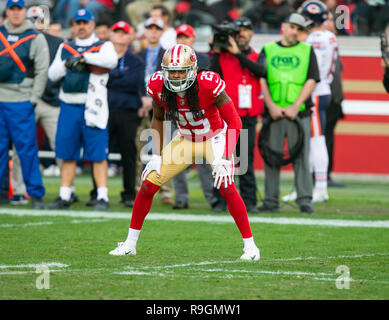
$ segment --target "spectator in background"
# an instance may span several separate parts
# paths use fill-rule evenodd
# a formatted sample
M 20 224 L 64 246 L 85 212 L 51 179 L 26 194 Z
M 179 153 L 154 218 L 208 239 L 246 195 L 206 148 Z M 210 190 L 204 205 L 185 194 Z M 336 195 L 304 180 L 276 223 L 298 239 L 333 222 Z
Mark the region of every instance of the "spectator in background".
M 53 16 L 54 20 L 59 21 L 64 28 L 68 28 L 70 20 L 80 8 L 84 8 L 91 12 L 97 20 L 101 11 L 114 8 L 113 0 L 59 0 L 56 5 L 53 11 Z
M 110 39 L 111 32 L 110 28 L 110 24 L 108 22 L 99 20 L 101 21 L 97 21 L 95 30 L 96 34 L 100 41 L 109 41 Z
M 47 31 L 47 33 L 53 36 L 62 38 L 62 27 L 60 23 L 55 21 L 51 21 L 49 27 Z
M 272 150 L 284 150 L 285 135 L 292 145 L 297 139 L 297 131 L 292 120 L 299 116 L 304 135 L 304 141 L 302 150 L 293 161 L 293 165 L 295 176 L 295 184 L 297 192 L 297 197 L 296 201 L 302 213 L 313 213 L 312 198 L 312 177 L 309 164 L 309 156 L 311 132 L 310 114 L 309 109 L 312 105 L 311 96 L 316 84 L 320 79 L 315 53 L 310 45 L 298 41 L 298 32 L 305 27 L 306 21 L 304 17 L 296 13 L 292 13 L 282 25 L 282 40 L 278 42 L 272 42 L 265 45 L 260 55 L 261 64 L 266 67 L 266 74 L 261 80 L 262 89 L 264 93 L 265 108 L 264 121 L 268 116 L 277 121 L 271 123 L 268 145 Z M 265 162 L 264 166 L 265 174 L 265 195 L 262 206 L 258 208 L 258 212 L 279 212 L 279 199 L 280 167 L 273 167 Z M 286 57 L 296 57 L 300 63 L 294 68 L 277 68 L 278 64 L 272 62 L 279 55 Z M 294 84 L 294 90 L 288 90 L 290 82 Z M 282 83 L 281 87 L 276 83 Z
M 196 34 L 194 29 L 192 26 L 185 24 L 181 24 L 176 30 L 177 43 L 179 44 L 183 44 L 187 45 L 192 48 L 196 40 Z M 198 68 L 200 69 L 204 69 L 209 67 L 209 61 L 208 56 L 207 56 L 196 51 L 195 51 L 197 58 Z
M 94 33 L 94 17 L 88 10 L 79 9 L 74 18 L 77 36 L 75 41 L 60 45 L 53 62 L 49 69 L 49 79 L 62 82 L 59 96 L 61 101 L 55 149 L 57 157 L 63 160 L 61 171 L 61 185 L 58 198 L 49 207 L 53 209 L 69 209 L 71 201 L 72 186 L 76 172 L 76 161 L 80 159 L 80 147 L 84 149 L 83 159 L 93 162 L 93 173 L 97 186 L 97 202 L 93 210 L 107 211 L 109 206 L 107 182 L 108 132 L 107 124 L 108 120 L 108 107 L 105 95 L 105 85 L 108 78 L 108 71 L 117 66 L 117 54 L 111 42 L 100 42 Z M 92 73 L 92 71 L 102 73 L 98 74 Z
M 240 15 L 239 9 L 236 0 L 222 0 L 214 2 L 210 5 L 209 6 L 209 11 L 216 20 L 217 23 L 221 23 L 225 21 L 232 21 L 237 19 L 241 16 Z
M 129 19 L 131 24 L 135 27 L 142 23 L 145 18 L 149 17 L 150 12 L 155 5 L 164 5 L 171 13 L 176 4 L 176 0 L 133 0 L 129 1 L 125 8 L 126 13 Z
M 74 17 L 72 17 L 69 22 L 70 24 L 69 28 L 70 34 L 70 38 L 67 39 L 67 41 L 74 41 L 76 39 L 77 35 L 77 26 L 74 20 Z
M 368 35 L 370 34 L 374 18 L 374 7 L 369 4 L 369 0 L 358 0 L 355 5 L 354 9 L 351 14 L 351 20 L 354 26 L 353 33 L 356 35 Z
M 266 29 L 279 31 L 281 24 L 285 19 L 292 11 L 287 0 L 265 0 L 263 4 L 263 9 L 261 19 L 266 25 Z
M 146 143 L 140 141 L 140 135 L 143 130 L 151 127 L 150 114 L 152 107 L 152 99 L 146 92 L 147 83 L 154 72 L 161 70 L 161 62 L 165 51 L 160 44 L 160 39 L 163 33 L 163 22 L 161 18 L 150 18 L 145 21 L 146 34 L 145 32 L 147 47 L 139 52 L 138 55 L 144 62 L 145 66 L 144 77 L 144 88 L 142 100 L 142 106 L 138 111 L 138 115 L 143 119 L 139 127 L 136 140 L 138 144 L 137 147 L 139 155 L 137 158 L 137 178 L 140 177 L 143 165 L 140 159 L 141 155 L 140 153 Z M 170 181 L 162 187 L 159 192 L 159 196 L 163 204 L 173 205 L 174 201 L 172 199 L 172 183 Z M 140 179 L 138 178 L 136 182 L 137 184 L 137 190 L 140 186 Z
M 0 52 L 7 52 L 6 48 L 22 39 L 26 40 L 13 47 L 13 55 L 0 54 L 0 136 L 1 140 L 0 161 L 0 180 L 3 184 L 4 174 L 8 165 L 8 151 L 10 137 L 14 144 L 20 160 L 25 185 L 30 196 L 33 208 L 42 209 L 44 205 L 42 199 L 45 194 L 39 164 L 34 107 L 43 93 L 47 80 L 47 73 L 49 61 L 49 51 L 45 37 L 36 31 L 32 22 L 26 19 L 26 8 L 23 0 L 8 0 L 6 6 L 6 12 L 8 19 L 0 28 Z
M 312 133 L 310 155 L 310 161 L 314 174 L 315 180 L 315 184 L 313 192 L 313 202 L 320 202 L 327 201 L 329 197 L 327 192 L 328 170 L 328 153 L 325 139 L 326 117 L 328 107 L 331 101 L 331 89 L 330 85 L 333 80 L 334 71 L 338 53 L 338 49 L 336 37 L 333 33 L 326 28 L 325 24 L 328 19 L 328 12 L 325 4 L 319 1 L 312 0 L 302 3 L 301 12 L 306 18 L 307 35 L 305 42 L 312 45 L 316 55 L 320 76 L 320 81 L 316 86 L 312 94 L 312 98 L 315 106 L 311 109 Z
M 55 146 L 55 139 L 57 128 L 60 101 L 59 98 L 59 84 L 48 80 L 44 91 L 42 97 L 38 99 L 34 110 L 36 123 L 42 125 L 48 138 L 51 149 L 54 150 Z M 23 182 L 22 174 L 19 159 L 19 157 L 14 153 L 12 157 L 13 164 L 12 173 L 12 183 L 14 190 L 14 195 L 10 200 L 11 204 L 22 204 L 27 203 L 27 199 L 25 198 L 26 188 Z M 28 9 L 26 17 L 38 28 L 45 26 L 43 10 L 37 6 L 33 6 Z M 49 33 L 42 32 L 47 42 L 49 51 L 49 66 L 53 61 L 59 46 L 63 41 L 62 39 L 48 34 Z M 57 158 L 57 163 L 58 167 L 62 166 Z M 37 30 L 41 32 L 45 30 Z
M 167 10 L 165 6 L 161 5 L 154 5 L 149 14 L 151 18 L 161 18 L 163 22 L 163 33 L 160 39 L 160 44 L 162 48 L 166 50 L 168 48 L 169 48 L 175 44 L 176 44 L 176 32 L 174 28 L 169 24 L 170 15 L 168 10 Z
M 109 120 L 109 140 L 116 139 L 122 159 L 121 162 L 123 169 L 123 190 L 121 193 L 121 201 L 125 207 L 132 207 L 135 197 L 136 161 L 137 149 L 135 140 L 141 119 L 138 115 L 138 111 L 142 105 L 141 99 L 144 89 L 144 64 L 141 58 L 133 54 L 129 48 L 131 41 L 131 29 L 130 25 L 123 21 L 119 21 L 112 26 L 112 31 L 111 40 L 114 46 L 118 56 L 118 66 L 111 71 L 107 87 L 108 89 L 108 101 L 110 113 Z
M 211 164 L 202 163 L 197 165 L 197 171 L 200 178 L 201 185 L 203 192 L 205 198 L 212 208 L 216 210 L 219 199 L 215 196 L 215 192 L 213 186 L 213 180 Z M 187 168 L 173 178 L 173 182 L 175 191 L 176 201 L 172 209 L 183 209 L 189 207 L 189 193 L 187 181 Z M 183 44 L 193 48 L 196 38 L 195 30 L 189 25 L 183 24 L 176 29 L 177 39 L 177 44 Z M 208 68 L 209 64 L 208 57 L 195 51 L 197 58 L 197 65 L 199 70 Z M 172 122 L 173 127 L 173 131 L 178 130 L 175 122 Z
M 248 212 L 256 212 L 257 199 L 256 195 L 257 191 L 256 182 L 254 172 L 254 153 L 256 133 L 256 127 L 258 119 L 258 115 L 263 112 L 263 99 L 260 97 L 262 92 L 260 82 L 260 78 L 265 70 L 258 64 L 259 54 L 249 45 L 254 34 L 252 22 L 247 18 L 243 17 L 233 22 L 240 30 L 234 37 L 230 37 L 228 47 L 223 50 L 214 44 L 213 46 L 214 53 L 211 58 L 211 65 L 210 69 L 220 74 L 226 84 L 226 91 L 234 103 L 242 122 L 242 128 L 247 130 L 248 145 L 247 172 L 239 174 L 239 183 L 240 193 L 245 203 Z M 241 138 L 239 138 L 236 151 L 239 157 L 241 145 Z M 241 162 L 241 166 L 243 163 L 243 159 L 247 157 L 242 157 Z
M 327 181 L 328 187 L 344 187 L 347 186 L 343 183 L 338 182 L 334 180 L 331 175 L 333 167 L 334 159 L 334 154 L 335 128 L 338 120 L 344 117 L 342 106 L 342 102 L 344 99 L 342 84 L 342 72 L 343 68 L 339 53 L 336 59 L 334 72 L 333 76 L 333 80 L 330 85 L 331 91 L 331 101 L 327 109 L 326 114 L 326 120 L 325 135 L 326 143 L 328 154 L 329 161 L 328 168 L 328 176 Z M 330 11 L 327 22 L 324 24 L 324 28 L 334 33 L 336 30 L 334 21 L 334 17 Z

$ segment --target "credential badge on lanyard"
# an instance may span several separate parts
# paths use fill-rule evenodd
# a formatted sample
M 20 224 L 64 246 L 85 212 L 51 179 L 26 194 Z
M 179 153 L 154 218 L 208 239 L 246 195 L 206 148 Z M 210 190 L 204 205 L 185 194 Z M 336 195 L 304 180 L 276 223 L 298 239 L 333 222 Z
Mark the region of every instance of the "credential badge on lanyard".
M 239 84 L 239 88 L 238 86 L 239 92 L 239 107 L 242 109 L 250 109 L 252 106 L 252 96 L 251 98 L 252 85 L 250 84 Z

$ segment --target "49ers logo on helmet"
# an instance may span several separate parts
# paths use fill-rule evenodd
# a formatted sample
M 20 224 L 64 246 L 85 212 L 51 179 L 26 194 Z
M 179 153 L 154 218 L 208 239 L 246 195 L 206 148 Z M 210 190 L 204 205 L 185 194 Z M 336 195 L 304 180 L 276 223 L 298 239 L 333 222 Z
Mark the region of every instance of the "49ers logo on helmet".
M 193 49 L 191 52 L 190 60 L 193 62 L 196 62 L 197 58 Z

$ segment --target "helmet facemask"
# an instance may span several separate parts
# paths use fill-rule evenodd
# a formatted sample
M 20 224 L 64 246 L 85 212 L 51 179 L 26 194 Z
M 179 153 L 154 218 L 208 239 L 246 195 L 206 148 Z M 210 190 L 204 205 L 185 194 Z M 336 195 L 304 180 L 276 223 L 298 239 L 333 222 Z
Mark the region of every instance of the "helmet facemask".
M 170 91 L 175 92 L 180 92 L 184 91 L 188 89 L 192 86 L 196 79 L 197 71 L 197 59 L 193 49 L 187 46 L 183 45 L 177 45 L 167 50 L 162 61 L 161 68 L 162 66 L 162 73 L 165 87 Z M 180 80 L 173 80 L 169 78 L 169 71 L 176 71 L 186 70 L 186 75 L 184 79 Z

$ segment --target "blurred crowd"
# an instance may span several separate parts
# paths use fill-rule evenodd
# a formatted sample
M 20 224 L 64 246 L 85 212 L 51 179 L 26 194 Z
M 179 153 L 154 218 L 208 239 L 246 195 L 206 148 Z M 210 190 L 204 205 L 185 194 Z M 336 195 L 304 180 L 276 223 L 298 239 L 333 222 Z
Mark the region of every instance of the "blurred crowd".
M 86 8 L 95 16 L 97 21 L 111 26 L 115 22 L 121 20 L 128 22 L 138 30 L 142 28 L 142 22 L 149 17 L 150 9 L 156 5 L 162 5 L 167 9 L 170 23 L 173 27 L 186 23 L 196 28 L 206 25 L 218 24 L 224 21 L 232 21 L 242 16 L 250 18 L 252 22 L 256 33 L 278 33 L 282 21 L 291 13 L 295 11 L 304 1 L 300 0 L 26 0 L 26 6 L 39 5 L 45 5 L 50 9 L 51 19 L 60 24 L 63 29 L 69 29 L 71 20 L 78 8 Z M 384 30 L 386 24 L 389 20 L 389 0 L 323 0 L 331 13 L 336 17 L 340 17 L 336 26 L 337 33 L 344 35 L 359 35 L 364 36 L 377 35 Z M 0 0 L 0 12 L 4 12 L 6 0 Z

